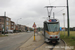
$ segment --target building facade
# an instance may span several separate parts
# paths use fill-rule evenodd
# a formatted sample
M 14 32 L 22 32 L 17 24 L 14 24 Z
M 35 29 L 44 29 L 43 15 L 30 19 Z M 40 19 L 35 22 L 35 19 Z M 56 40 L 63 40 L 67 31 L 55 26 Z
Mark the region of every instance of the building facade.
M 11 30 L 15 30 L 15 22 L 11 21 Z
M 21 25 L 21 30 L 22 32 L 25 31 L 25 25 Z
M 5 27 L 5 31 L 10 30 L 12 29 L 10 28 L 11 26 L 10 22 L 11 24 L 11 18 L 4 16 L 0 16 L 0 31 L 4 31 L 4 27 Z M 5 24 L 4 25 L 4 23 L 5 23 Z
M 8 31 L 6 30 L 11 30 L 11 18 L 7 17 L 6 18 L 5 23 L 6 21 L 5 30 Z

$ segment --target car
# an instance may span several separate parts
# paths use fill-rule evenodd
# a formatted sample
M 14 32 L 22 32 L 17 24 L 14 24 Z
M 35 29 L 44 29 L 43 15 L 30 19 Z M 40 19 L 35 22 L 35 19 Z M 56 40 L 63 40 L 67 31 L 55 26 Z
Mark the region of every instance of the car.
M 9 31 L 5 31 L 5 34 L 9 33 L 7 32 Z M 4 31 L 2 31 L 2 34 L 4 34 Z
M 31 31 L 26 31 L 29 32 Z
M 13 30 L 8 30 L 8 33 L 13 33 Z

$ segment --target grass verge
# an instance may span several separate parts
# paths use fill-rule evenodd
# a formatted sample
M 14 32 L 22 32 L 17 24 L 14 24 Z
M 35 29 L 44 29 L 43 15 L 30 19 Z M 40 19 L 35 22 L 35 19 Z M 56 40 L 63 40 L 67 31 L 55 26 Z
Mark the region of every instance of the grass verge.
M 67 46 L 74 46 L 74 50 L 75 48 L 75 31 L 70 31 L 70 36 L 68 38 L 68 34 L 66 30 L 64 35 L 64 32 L 62 30 L 60 33 L 60 38 L 64 40 L 67 44 Z
M 4 37 L 9 35 L 4 35 L 0 34 L 0 37 Z

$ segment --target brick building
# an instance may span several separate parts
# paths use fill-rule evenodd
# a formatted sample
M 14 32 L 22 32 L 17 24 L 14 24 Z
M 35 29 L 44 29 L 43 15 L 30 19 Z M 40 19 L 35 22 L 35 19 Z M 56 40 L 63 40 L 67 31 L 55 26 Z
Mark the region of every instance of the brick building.
M 20 24 L 16 24 L 15 30 L 16 29 L 17 30 L 21 30 L 21 25 Z
M 18 25 L 15 25 L 15 30 L 18 30 Z
M 0 16 L 0 31 L 4 31 L 4 19 L 5 21 L 5 31 L 10 30 L 12 29 L 10 28 L 11 26 L 10 22 L 11 24 L 11 18 L 10 18 L 6 16 Z
M 21 31 L 25 31 L 25 26 L 23 25 L 21 25 Z
M 17 30 L 19 30 L 23 32 L 24 30 L 25 32 L 25 26 L 20 24 L 17 24 L 15 28 Z
M 15 24 L 12 20 L 11 23 L 11 30 L 15 30 Z

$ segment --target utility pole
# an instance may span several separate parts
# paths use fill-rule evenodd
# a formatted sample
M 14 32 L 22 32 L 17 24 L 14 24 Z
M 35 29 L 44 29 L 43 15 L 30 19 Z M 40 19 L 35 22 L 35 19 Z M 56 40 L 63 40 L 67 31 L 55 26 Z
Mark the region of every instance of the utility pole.
M 5 25 L 6 21 L 5 23 L 6 17 L 6 12 L 4 12 L 4 36 L 5 34 Z
M 50 19 L 51 13 L 53 8 L 60 7 L 67 7 L 65 6 L 45 6 L 47 9 L 49 19 Z M 49 8 L 51 8 L 50 12 L 49 9 Z
M 70 32 L 69 25 L 69 11 L 68 0 L 67 1 L 67 21 L 68 31 L 68 35 L 69 37 L 70 33 L 69 30 Z
M 53 11 L 53 20 L 55 17 L 55 13 Z

